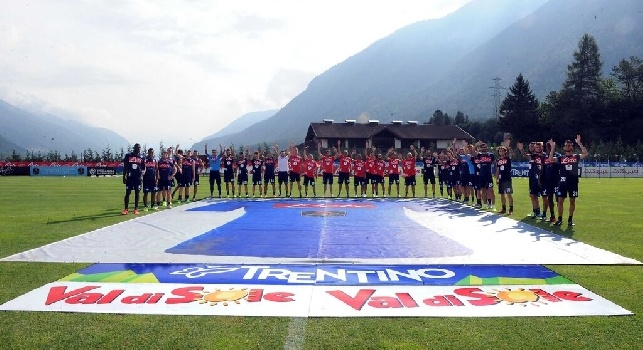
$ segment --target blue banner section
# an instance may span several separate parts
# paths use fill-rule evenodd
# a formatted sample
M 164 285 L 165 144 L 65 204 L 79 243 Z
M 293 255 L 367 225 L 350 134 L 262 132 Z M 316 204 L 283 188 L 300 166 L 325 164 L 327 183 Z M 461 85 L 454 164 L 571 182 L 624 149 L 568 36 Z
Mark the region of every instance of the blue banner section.
M 167 253 L 178 254 L 220 256 L 247 256 L 281 258 L 324 259 L 341 258 L 345 259 L 409 258 L 460 256 L 472 253 L 470 249 L 419 224 L 404 214 L 406 210 L 423 212 L 428 209 L 426 203 L 407 202 L 375 201 L 359 199 L 339 202 L 324 200 L 304 200 L 282 202 L 261 200 L 218 202 L 190 209 L 189 212 L 231 212 L 242 208 L 244 213 L 241 217 L 194 237 L 166 250 Z
M 114 277 L 131 271 L 138 276 L 153 274 L 159 283 L 199 284 L 257 284 L 280 285 L 434 285 L 432 286 L 514 284 L 512 280 L 522 283 L 545 284 L 556 284 L 550 279 L 561 278 L 558 274 L 540 265 L 364 265 L 317 264 L 301 265 L 262 265 L 252 264 L 242 265 L 220 264 L 95 264 L 79 271 L 75 280 L 102 281 L 120 282 Z
M 30 175 L 33 176 L 86 176 L 86 166 L 30 166 Z

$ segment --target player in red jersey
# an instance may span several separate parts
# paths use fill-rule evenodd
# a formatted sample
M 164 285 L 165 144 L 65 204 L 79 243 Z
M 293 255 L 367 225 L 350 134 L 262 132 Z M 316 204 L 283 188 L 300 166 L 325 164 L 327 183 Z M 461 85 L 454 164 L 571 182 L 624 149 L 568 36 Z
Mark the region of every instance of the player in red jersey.
M 357 154 L 356 159 L 352 161 L 354 180 L 354 187 L 355 197 L 359 196 L 358 195 L 358 185 L 361 193 L 359 195 L 366 198 L 366 193 L 367 187 L 365 178 L 366 174 L 366 163 L 362 158 L 361 154 Z
M 375 156 L 372 148 L 368 148 L 368 142 L 365 149 L 365 153 L 364 157 L 366 164 L 366 185 L 371 185 L 371 192 L 372 196 L 375 196 L 375 192 L 374 189 L 376 185 L 374 182 L 375 180 Z
M 318 154 L 320 158 L 321 162 L 322 174 L 323 186 L 324 184 L 323 196 L 327 195 L 326 194 L 327 188 L 330 184 L 330 196 L 333 197 L 333 185 L 334 163 L 337 152 L 337 148 L 333 147 L 331 155 L 331 148 L 327 149 L 325 156 L 321 151 L 321 142 L 318 145 Z
M 305 196 L 308 197 L 308 185 L 312 186 L 313 197 L 316 197 L 316 193 L 315 182 L 317 175 L 319 165 L 313 158 L 313 154 L 307 154 L 306 151 L 307 147 L 305 147 L 304 152 L 304 160 L 302 169 L 304 177 L 304 181 L 303 182 L 304 186 Z
M 289 148 L 290 148 L 289 162 L 290 168 L 289 183 L 290 181 L 290 187 L 289 191 L 291 196 L 294 183 L 295 183 L 296 181 L 300 197 L 302 197 L 301 186 L 301 170 L 303 159 L 299 154 L 299 150 L 294 146 L 294 143 L 291 143 Z
M 401 163 L 401 159 L 399 158 L 397 153 L 393 147 L 387 151 L 386 158 L 388 162 L 388 175 L 389 179 L 388 190 L 388 196 L 392 197 L 391 190 L 392 184 L 396 184 L 396 189 L 397 197 L 400 198 L 399 183 L 399 168 Z
M 417 152 L 412 144 L 410 150 L 407 154 L 406 158 L 403 160 L 402 165 L 403 175 L 405 179 L 405 197 L 409 198 L 408 197 L 408 190 L 410 185 L 412 192 L 412 196 L 415 197 L 416 173 L 416 166 Z
M 347 186 L 346 187 L 346 197 L 349 198 L 349 186 L 352 160 L 348 153 L 348 150 L 341 151 L 341 143 L 338 139 L 337 146 L 337 152 L 341 155 L 339 156 L 338 179 L 339 187 L 338 194 L 338 198 L 340 196 L 343 185 Z

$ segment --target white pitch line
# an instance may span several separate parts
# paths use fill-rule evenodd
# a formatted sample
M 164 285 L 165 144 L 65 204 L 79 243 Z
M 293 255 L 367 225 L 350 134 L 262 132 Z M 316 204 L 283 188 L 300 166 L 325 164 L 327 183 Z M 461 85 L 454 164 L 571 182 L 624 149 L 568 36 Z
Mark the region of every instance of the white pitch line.
M 308 317 L 294 317 L 290 319 L 288 328 L 288 332 L 285 340 L 283 350 L 299 350 L 304 348 L 305 338 L 305 334 L 307 326 Z

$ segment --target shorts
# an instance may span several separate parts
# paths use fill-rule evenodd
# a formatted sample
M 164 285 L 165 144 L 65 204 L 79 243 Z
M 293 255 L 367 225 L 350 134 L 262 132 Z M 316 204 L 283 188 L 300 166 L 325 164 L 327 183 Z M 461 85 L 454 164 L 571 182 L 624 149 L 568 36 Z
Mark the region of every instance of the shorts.
M 158 182 L 158 186 L 157 188 L 162 191 L 165 190 L 169 190 L 171 187 L 171 180 L 167 178 L 161 177 L 160 177 Z
M 292 172 L 291 170 L 289 177 L 289 181 L 292 182 L 298 182 L 298 184 L 301 180 L 301 175 L 298 173 Z
M 371 183 L 374 184 L 382 184 L 384 183 L 384 179 L 382 175 L 377 174 L 373 174 L 371 177 Z
M 252 184 L 255 185 L 262 185 L 262 181 L 261 174 L 253 174 L 252 179 Z
M 372 174 L 367 172 L 366 172 L 365 176 L 365 180 L 366 184 L 370 184 L 372 180 Z
M 332 185 L 333 183 L 333 174 L 331 173 L 323 173 L 323 184 L 325 185 L 329 184 Z
M 264 181 L 266 184 L 269 183 L 275 183 L 275 176 L 274 172 L 268 172 L 270 171 L 266 172 L 265 171 L 264 177 Z
M 424 173 L 423 177 L 423 181 L 424 185 L 426 185 L 430 182 L 432 185 L 436 183 L 434 173 L 430 172 L 428 173 Z
M 399 174 L 389 174 L 389 184 L 399 184 Z
M 338 175 L 338 183 L 340 184 L 344 184 L 348 185 L 349 184 L 350 174 L 346 172 L 340 172 Z
M 248 183 L 248 174 L 246 173 L 241 173 L 243 174 L 238 174 L 237 179 L 237 184 L 240 185 L 247 185 Z
M 462 186 L 468 187 L 472 187 L 473 183 L 472 184 L 471 178 L 472 176 L 468 173 L 461 173 L 460 176 L 460 183 L 458 183 Z
M 155 192 L 158 190 L 155 179 L 144 179 L 143 184 L 143 191 L 144 193 Z
M 498 184 L 498 193 L 501 194 L 512 194 L 513 192 L 512 182 L 511 178 L 506 180 L 500 180 Z
M 405 186 L 410 186 L 408 185 L 415 186 L 416 184 L 416 180 L 415 176 L 408 176 L 406 177 L 405 178 Z
M 212 183 L 213 185 L 216 181 L 217 184 L 221 184 L 221 178 L 220 171 L 211 171 L 209 177 L 211 185 Z
M 283 171 L 279 171 L 281 172 L 278 172 L 278 182 L 279 184 L 286 183 L 287 185 L 288 181 L 288 172 Z
M 479 177 L 477 183 L 479 189 L 484 189 L 493 188 L 493 181 L 491 177 Z
M 561 181 L 558 184 L 558 189 L 556 193 L 559 198 L 567 198 L 568 196 L 571 198 L 577 198 L 579 193 L 578 188 L 578 181 L 565 181 L 565 177 L 561 177 Z
M 130 190 L 139 191 L 141 190 L 141 179 L 138 177 L 128 177 L 126 180 L 126 190 Z
M 308 186 L 309 184 L 314 187 L 315 185 L 315 178 L 313 177 L 304 176 L 303 184 L 304 186 Z
M 224 182 L 227 183 L 234 183 L 234 175 L 233 171 L 225 171 L 224 169 Z
M 538 179 L 529 177 L 529 194 L 531 195 L 540 196 L 542 192 L 541 186 L 540 185 Z
M 362 177 L 354 176 L 354 183 L 355 187 L 359 186 L 363 186 L 366 185 L 366 181 L 365 177 Z
M 549 180 L 545 181 L 545 185 L 543 187 L 541 192 L 543 197 L 553 196 L 557 191 L 557 182 Z
M 198 186 L 199 184 L 199 175 L 195 175 L 195 179 L 193 183 L 194 186 Z

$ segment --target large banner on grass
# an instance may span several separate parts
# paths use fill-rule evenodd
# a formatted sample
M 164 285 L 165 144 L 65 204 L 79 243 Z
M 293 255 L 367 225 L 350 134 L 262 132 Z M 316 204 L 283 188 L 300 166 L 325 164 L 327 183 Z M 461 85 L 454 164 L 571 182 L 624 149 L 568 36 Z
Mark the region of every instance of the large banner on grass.
M 21 296 L 0 306 L 0 310 L 46 311 L 100 313 L 309 317 L 481 317 L 538 316 L 626 315 L 630 312 L 542 266 L 536 265 L 495 266 L 439 265 L 397 265 L 389 266 L 367 265 L 256 265 L 150 264 L 97 264 Z

